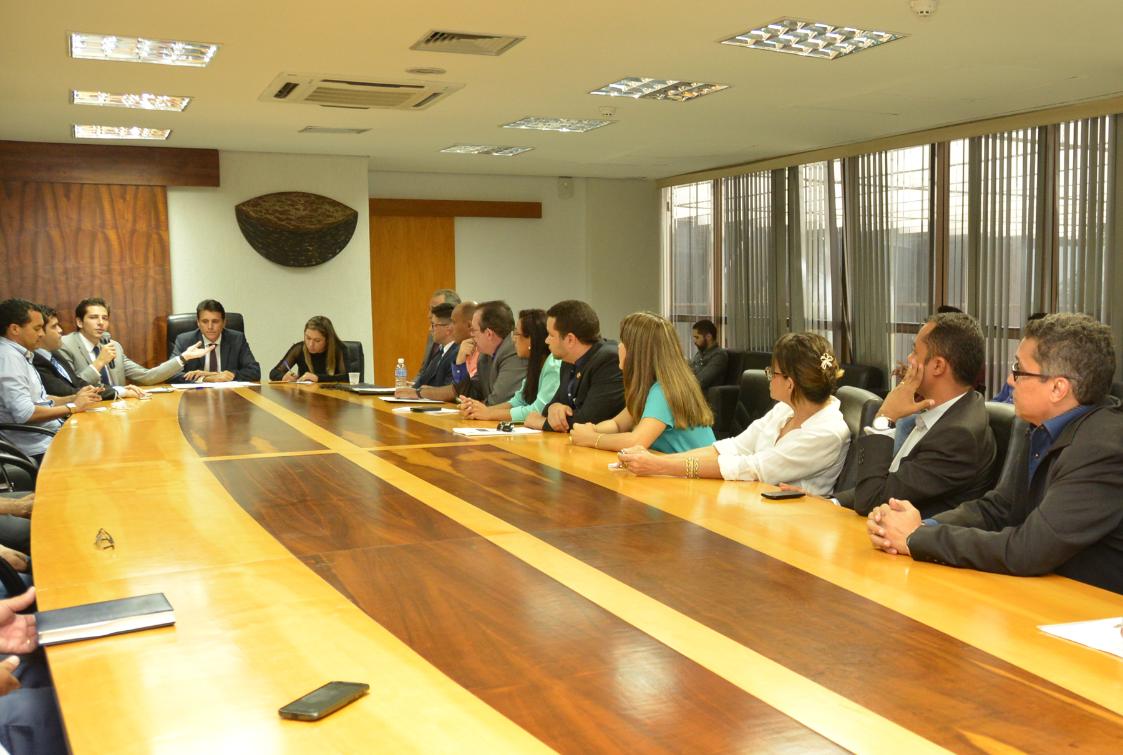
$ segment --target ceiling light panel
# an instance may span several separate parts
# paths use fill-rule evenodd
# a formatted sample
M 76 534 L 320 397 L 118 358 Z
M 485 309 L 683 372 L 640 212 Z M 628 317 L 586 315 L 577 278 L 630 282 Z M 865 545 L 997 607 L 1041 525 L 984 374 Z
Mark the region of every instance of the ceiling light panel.
M 89 139 L 135 140 L 167 140 L 171 133 L 171 129 L 161 129 L 121 126 L 83 125 L 74 124 L 73 129 L 74 138 Z
M 443 153 L 462 154 L 472 154 L 507 157 L 514 156 L 533 150 L 533 147 L 525 146 L 511 146 L 477 145 L 458 144 L 439 150 Z
M 595 119 L 573 119 L 529 116 L 522 119 L 503 125 L 502 128 L 509 128 L 564 132 L 571 133 L 582 133 L 611 124 L 615 121 Z
M 759 28 L 753 29 L 721 42 L 723 44 L 832 60 L 900 39 L 902 35 L 883 31 L 867 30 L 785 18 Z
M 72 104 L 177 112 L 183 111 L 191 101 L 190 97 L 159 95 L 148 93 L 128 94 L 115 94 L 105 92 L 72 90 Z
M 70 38 L 70 54 L 75 59 L 103 60 L 197 67 L 205 67 L 210 63 L 218 48 L 217 44 L 82 33 L 71 33 Z
M 684 102 L 729 88 L 726 84 L 664 80 L 642 77 L 627 77 L 589 92 L 594 95 L 631 97 L 635 99 L 666 100 Z

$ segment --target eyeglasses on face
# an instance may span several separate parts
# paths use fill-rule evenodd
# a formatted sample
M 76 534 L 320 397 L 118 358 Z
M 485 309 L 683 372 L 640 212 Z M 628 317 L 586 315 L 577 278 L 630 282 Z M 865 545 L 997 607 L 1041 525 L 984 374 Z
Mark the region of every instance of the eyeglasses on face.
M 1024 371 L 1020 369 L 1021 365 L 1016 359 L 1011 365 L 1010 369 L 1010 373 L 1015 381 L 1023 377 L 1035 377 L 1043 379 L 1049 379 L 1055 377 L 1066 377 L 1061 375 L 1053 375 Z
M 787 375 L 778 371 L 774 370 L 769 366 L 764 368 L 764 372 L 767 380 L 771 381 L 775 377 L 787 377 Z

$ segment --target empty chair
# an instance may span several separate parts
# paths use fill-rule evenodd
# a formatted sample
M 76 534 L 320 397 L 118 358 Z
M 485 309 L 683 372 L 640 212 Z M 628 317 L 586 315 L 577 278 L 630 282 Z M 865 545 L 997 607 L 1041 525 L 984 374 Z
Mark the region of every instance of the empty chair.
M 769 381 L 763 370 L 750 369 L 743 372 L 739 387 L 738 401 L 735 410 L 730 435 L 736 435 L 744 431 L 748 426 L 768 412 L 776 402 L 770 396 Z
M 844 375 L 838 382 L 839 386 L 853 386 L 877 393 L 886 387 L 884 371 L 879 367 L 870 365 L 856 364 L 842 364 L 841 367 L 844 371 Z
M 345 361 L 348 373 L 358 372 L 359 376 L 359 383 L 365 382 L 365 362 L 363 344 L 359 341 L 342 341 L 346 348 Z

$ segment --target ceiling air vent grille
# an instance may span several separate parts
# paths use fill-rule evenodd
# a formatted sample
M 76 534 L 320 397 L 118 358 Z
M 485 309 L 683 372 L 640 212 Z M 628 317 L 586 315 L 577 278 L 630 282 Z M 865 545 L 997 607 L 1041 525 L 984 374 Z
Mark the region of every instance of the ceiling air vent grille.
M 299 74 L 281 73 L 266 89 L 258 99 L 262 101 L 289 104 L 303 104 L 337 108 L 420 110 L 427 108 L 463 86 L 459 84 L 418 80 L 369 80 L 312 74 Z
M 442 31 L 430 31 L 409 49 L 427 52 L 452 53 L 491 56 L 501 55 L 515 45 L 522 41 L 525 37 L 506 35 L 476 34 Z

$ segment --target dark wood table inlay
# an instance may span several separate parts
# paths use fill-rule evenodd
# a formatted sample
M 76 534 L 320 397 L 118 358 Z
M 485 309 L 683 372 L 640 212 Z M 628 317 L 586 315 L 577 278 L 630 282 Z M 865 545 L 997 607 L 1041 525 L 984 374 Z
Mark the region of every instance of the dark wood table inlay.
M 563 752 L 793 751 L 838 752 L 834 744 L 676 652 L 414 498 L 386 484 L 339 455 L 314 455 L 272 459 L 221 460 L 207 464 L 240 505 L 319 575 L 440 670 L 551 747 Z
M 178 417 L 180 427 L 187 440 L 201 456 L 219 456 L 277 452 L 288 452 L 320 450 L 324 447 L 231 390 L 202 388 L 186 390 L 180 398 Z
M 711 628 L 940 745 L 959 751 L 978 750 L 977 735 L 1029 751 L 1059 751 L 1076 741 L 1093 748 L 1114 749 L 1123 738 L 1123 718 L 1034 675 L 908 617 L 710 531 L 605 488 L 492 446 L 389 450 L 373 452 L 405 470 L 509 522 Z
M 418 422 L 412 422 L 405 416 L 377 410 L 373 407 L 347 400 L 338 392 L 332 389 L 321 388 L 314 390 L 265 385 L 262 390 L 264 396 L 321 427 L 361 447 L 389 445 L 410 445 L 454 442 L 459 439 L 450 432 Z M 374 397 L 369 397 L 369 402 L 380 401 Z

